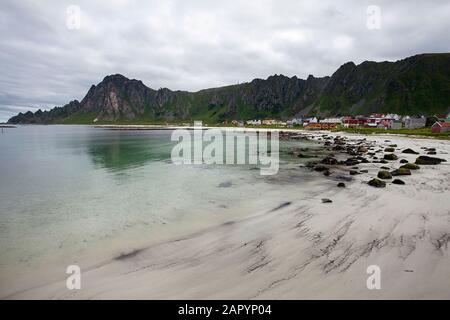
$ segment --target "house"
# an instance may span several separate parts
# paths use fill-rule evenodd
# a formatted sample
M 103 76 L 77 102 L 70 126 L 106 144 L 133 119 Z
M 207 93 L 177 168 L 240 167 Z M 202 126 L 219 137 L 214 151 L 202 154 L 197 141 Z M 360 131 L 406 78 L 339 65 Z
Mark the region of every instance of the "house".
M 309 130 L 329 130 L 335 128 L 336 128 L 337 124 L 333 123 L 309 123 L 305 128 Z
M 292 125 L 299 125 L 303 124 L 303 119 L 301 118 L 295 118 L 290 121 L 292 121 Z
M 402 122 L 399 120 L 393 120 L 395 121 L 391 122 L 391 127 L 389 128 L 394 129 L 401 129 L 402 127 Z
M 341 118 L 326 118 L 324 119 L 323 119 L 319 121 L 320 123 L 333 124 L 341 124 Z
M 412 129 L 416 129 L 425 127 L 426 123 L 426 118 L 424 117 L 417 118 L 411 117 L 405 117 L 404 120 L 405 128 Z
M 377 128 L 388 129 L 390 129 L 392 125 L 393 121 L 394 120 L 388 119 L 384 119 L 382 120 L 378 123 Z
M 358 119 L 354 119 L 349 117 L 345 117 L 342 119 L 342 123 L 345 128 L 352 128 L 356 127 L 363 126 L 367 123 L 367 119 L 362 118 Z
M 262 119 L 262 124 L 265 125 L 273 125 L 275 122 L 275 120 L 271 119 L 264 119 L 263 121 Z
M 400 120 L 401 118 L 401 116 L 397 114 L 386 114 L 384 118 L 396 120 Z
M 246 121 L 246 124 L 249 125 L 261 125 L 261 120 L 250 120 Z
M 450 122 L 436 122 L 436 123 L 432 125 L 431 129 L 432 133 L 439 133 L 450 132 Z

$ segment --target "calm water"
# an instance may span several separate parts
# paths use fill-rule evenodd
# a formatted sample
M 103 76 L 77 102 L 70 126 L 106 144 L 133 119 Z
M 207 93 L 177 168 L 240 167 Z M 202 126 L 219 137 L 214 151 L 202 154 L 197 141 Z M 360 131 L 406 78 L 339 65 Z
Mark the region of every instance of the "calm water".
M 99 260 L 132 250 L 146 244 L 168 238 L 272 208 L 286 195 L 296 192 L 296 187 L 305 177 L 298 172 L 298 159 L 283 156 L 279 175 L 266 177 L 259 175 L 260 171 L 251 166 L 200 165 L 194 166 L 178 166 L 171 163 L 170 152 L 175 143 L 170 141 L 170 131 L 117 131 L 81 126 L 21 126 L 14 129 L 7 129 L 0 136 L 0 277 L 4 278 L 38 269 L 48 269 L 51 265 L 81 263 L 84 257 Z M 319 148 L 310 142 L 281 142 L 281 151 L 293 145 Z

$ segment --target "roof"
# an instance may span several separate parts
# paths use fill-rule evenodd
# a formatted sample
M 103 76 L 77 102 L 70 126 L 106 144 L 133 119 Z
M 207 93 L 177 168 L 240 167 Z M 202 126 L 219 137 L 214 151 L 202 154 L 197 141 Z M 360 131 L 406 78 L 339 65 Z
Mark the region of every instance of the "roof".
M 436 122 L 434 125 L 438 124 L 439 126 L 444 127 L 450 127 L 450 122 Z

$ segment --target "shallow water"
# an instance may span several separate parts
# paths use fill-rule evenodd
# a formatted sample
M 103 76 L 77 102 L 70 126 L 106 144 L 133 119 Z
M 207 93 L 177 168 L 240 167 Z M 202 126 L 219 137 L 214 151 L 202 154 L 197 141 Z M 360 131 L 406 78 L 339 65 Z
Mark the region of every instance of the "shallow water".
M 253 165 L 174 165 L 169 158 L 174 143 L 170 139 L 171 131 L 118 131 L 82 126 L 20 126 L 13 129 L 6 129 L 0 137 L 0 275 L 2 279 L 28 273 L 38 269 L 49 269 L 53 266 L 80 263 L 86 258 L 98 260 L 128 252 L 147 244 L 246 216 L 279 205 L 281 199 L 296 194 L 298 187 L 308 176 L 297 167 L 302 160 L 286 155 L 285 151 L 292 146 L 306 147 L 320 149 L 319 145 L 309 141 L 280 141 L 280 172 L 274 176 L 261 176 L 259 170 Z

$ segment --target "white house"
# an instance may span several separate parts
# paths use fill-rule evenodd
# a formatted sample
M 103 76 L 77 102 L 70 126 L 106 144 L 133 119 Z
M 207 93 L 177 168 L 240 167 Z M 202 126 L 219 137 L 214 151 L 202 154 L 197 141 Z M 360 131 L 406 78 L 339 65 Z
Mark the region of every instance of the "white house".
M 426 123 L 426 117 L 414 118 L 407 116 L 403 119 L 405 126 L 405 128 L 412 129 L 422 128 L 425 127 Z
M 341 124 L 341 118 L 340 118 L 334 117 L 336 118 L 327 118 L 320 120 L 320 123 L 337 124 Z

